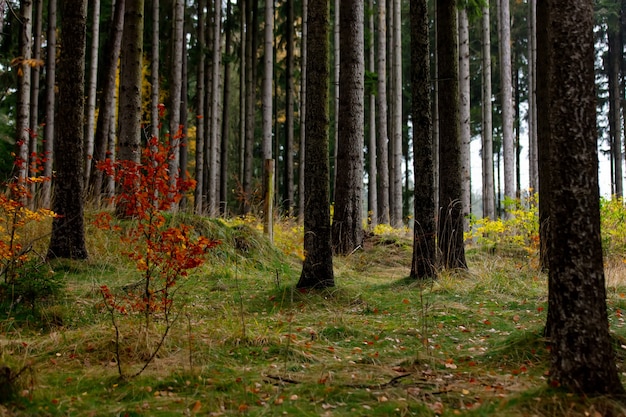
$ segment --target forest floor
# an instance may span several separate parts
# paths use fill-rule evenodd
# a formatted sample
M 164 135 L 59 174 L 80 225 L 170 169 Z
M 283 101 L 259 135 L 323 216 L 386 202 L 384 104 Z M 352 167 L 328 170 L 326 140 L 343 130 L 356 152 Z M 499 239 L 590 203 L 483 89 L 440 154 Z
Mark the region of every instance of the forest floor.
M 119 345 L 109 310 L 104 305 L 99 287 L 121 288 L 139 279 L 137 269 L 124 255 L 114 235 L 88 226 L 89 261 L 55 261 L 52 266 L 64 287 L 58 298 L 38 302 L 33 308 L 4 310 L 0 319 L 0 365 L 11 368 L 16 393 L 0 407 L 0 416 L 169 416 L 173 415 L 328 416 L 589 416 L 626 415 L 626 407 L 608 398 L 580 398 L 549 386 L 549 354 L 542 333 L 547 311 L 547 278 L 537 271 L 537 261 L 531 256 L 467 247 L 469 270 L 443 274 L 436 281 L 418 282 L 408 279 L 411 260 L 411 237 L 404 233 L 369 237 L 364 249 L 334 260 L 336 287 L 322 291 L 299 292 L 295 287 L 301 269 L 300 248 L 286 237 L 299 234 L 297 226 L 282 221 L 275 245 L 271 245 L 254 224 L 233 224 L 195 219 L 195 229 L 222 242 L 209 253 L 208 263 L 189 274 L 176 297 L 178 317 L 156 359 L 137 377 L 119 378 L 138 372 L 157 343 L 160 323 L 157 315 L 154 323 L 156 335 L 146 335 L 137 324 L 142 318 L 118 317 Z M 620 373 L 626 376 L 626 330 L 622 311 L 626 311 L 626 265 L 619 260 L 606 267 L 608 308 Z

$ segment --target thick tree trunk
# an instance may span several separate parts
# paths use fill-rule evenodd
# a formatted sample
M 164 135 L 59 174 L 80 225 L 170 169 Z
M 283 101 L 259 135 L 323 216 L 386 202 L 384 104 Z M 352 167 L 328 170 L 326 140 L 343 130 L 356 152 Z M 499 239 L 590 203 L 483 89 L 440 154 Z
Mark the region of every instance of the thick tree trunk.
M 143 45 L 143 24 L 144 0 L 128 0 L 125 11 L 124 24 L 122 39 L 119 102 L 119 127 L 118 152 L 117 156 L 119 160 L 127 160 L 140 163 L 141 130 L 141 92 Z
M 338 116 L 339 120 L 339 136 L 336 166 L 337 177 L 335 206 L 332 227 L 332 242 L 334 253 L 347 255 L 363 244 L 362 216 L 364 111 L 364 51 L 363 42 L 364 28 L 363 23 L 364 15 L 363 2 L 359 0 L 342 0 L 340 12 L 340 77 L 339 81 L 340 91 Z
M 439 64 L 439 92 L 440 144 L 439 148 L 440 160 L 438 245 L 441 255 L 442 266 L 446 268 L 467 268 L 463 240 L 463 211 L 461 199 L 462 195 L 460 150 L 461 146 L 459 128 L 458 62 L 456 4 L 456 0 L 437 0 L 437 28 L 438 34 L 437 45 Z
M 547 7 L 547 37 L 539 49 L 547 50 L 547 65 L 540 70 L 547 70 L 548 100 L 540 103 L 548 106 L 539 108 L 539 113 L 548 113 L 549 135 L 539 140 L 550 142 L 549 159 L 552 198 L 550 202 L 551 221 L 549 263 L 549 308 L 552 313 L 550 327 L 552 363 L 550 377 L 552 384 L 587 395 L 625 394 L 617 370 L 608 323 L 600 225 L 594 65 L 593 4 L 592 0 L 550 0 Z
M 84 76 L 86 41 L 86 0 L 65 0 L 61 5 L 62 28 L 61 35 L 62 48 L 59 61 L 58 82 L 59 89 L 55 147 L 56 175 L 55 180 L 53 210 L 58 216 L 53 221 L 51 238 L 47 256 L 51 258 L 61 258 L 84 259 L 88 257 L 84 237 L 83 176 L 84 163 L 83 159 Z
M 307 62 L 307 105 L 306 148 L 305 152 L 307 169 L 305 180 L 304 241 L 305 258 L 301 275 L 297 284 L 297 288 L 322 288 L 334 286 L 334 277 L 332 257 L 329 191 L 329 152 L 328 139 L 329 123 L 328 118 L 329 46 L 328 42 L 329 12 L 327 0 L 310 0 L 308 11 L 308 23 L 307 52 L 316 59 Z
M 414 239 L 411 272 L 411 277 L 420 279 L 436 276 L 436 248 L 435 237 L 436 233 L 435 212 L 431 106 L 430 93 L 431 95 L 429 59 L 428 6 L 426 0 L 411 2 L 410 18 L 411 24 L 411 44 L 412 92 L 413 151 L 414 187 Z

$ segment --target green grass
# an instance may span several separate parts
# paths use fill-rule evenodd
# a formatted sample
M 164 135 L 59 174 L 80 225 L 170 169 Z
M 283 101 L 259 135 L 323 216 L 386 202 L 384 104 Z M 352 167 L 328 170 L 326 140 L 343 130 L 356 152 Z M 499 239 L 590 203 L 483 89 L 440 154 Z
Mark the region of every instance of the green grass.
M 524 260 L 468 250 L 468 272 L 445 273 L 436 281 L 416 282 L 408 279 L 411 251 L 408 235 L 369 239 L 364 250 L 335 260 L 336 288 L 303 293 L 295 289 L 302 265 L 297 255 L 286 255 L 268 242 L 252 223 L 235 224 L 189 217 L 170 219 L 193 224 L 197 231 L 223 242 L 208 254 L 208 263 L 192 273 L 182 285 L 177 301 L 181 313 L 156 360 L 137 378 L 119 380 L 114 355 L 114 329 L 97 288 L 103 284 L 117 290 L 138 280 L 140 275 L 122 254 L 115 235 L 89 228 L 87 235 L 91 258 L 84 262 L 56 260 L 51 266 L 65 287 L 61 295 L 41 303 L 35 312 L 2 311 L 0 323 L 0 362 L 15 372 L 21 370 L 14 398 L 0 406 L 0 415 L 33 416 L 169 416 L 173 415 L 334 416 L 530 416 L 574 416 L 625 415 L 624 407 L 606 398 L 584 399 L 549 388 L 546 379 L 550 358 L 541 334 L 547 307 L 546 278 Z M 620 370 L 624 370 L 624 321 L 626 282 L 620 263 L 607 273 L 609 314 L 616 341 Z M 132 317 L 121 320 L 123 366 L 136 371 L 154 341 L 137 326 L 138 320 Z M 276 239 L 291 252 L 295 244 L 286 242 L 290 228 Z

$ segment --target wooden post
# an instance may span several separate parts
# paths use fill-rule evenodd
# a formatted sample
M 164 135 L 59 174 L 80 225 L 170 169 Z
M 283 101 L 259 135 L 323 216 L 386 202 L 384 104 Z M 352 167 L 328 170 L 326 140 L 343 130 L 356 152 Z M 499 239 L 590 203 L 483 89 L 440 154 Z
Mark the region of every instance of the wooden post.
M 264 233 L 268 236 L 269 240 L 273 242 L 273 217 L 274 195 L 274 179 L 275 161 L 272 159 L 266 159 L 264 162 L 264 186 L 265 194 L 264 211 L 265 215 L 264 228 Z

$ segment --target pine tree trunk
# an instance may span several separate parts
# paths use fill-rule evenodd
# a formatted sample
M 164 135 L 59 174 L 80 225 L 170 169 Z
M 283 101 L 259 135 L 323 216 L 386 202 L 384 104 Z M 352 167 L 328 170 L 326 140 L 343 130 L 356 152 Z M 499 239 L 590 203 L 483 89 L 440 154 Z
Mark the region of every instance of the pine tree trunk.
M 196 140 L 195 171 L 196 187 L 194 191 L 194 210 L 196 214 L 202 214 L 204 211 L 204 176 L 205 154 L 204 140 L 205 134 L 204 127 L 205 125 L 204 120 L 207 116 L 205 110 L 205 62 L 206 58 L 205 45 L 205 16 L 204 9 L 206 4 L 205 0 L 198 0 L 197 13 L 198 24 L 197 25 L 198 53 L 196 92 Z
M 461 172 L 461 147 L 459 127 L 458 60 L 456 6 L 456 0 L 437 0 L 437 28 L 438 34 L 437 45 L 439 64 L 439 92 L 440 144 L 439 148 L 440 160 L 438 246 L 441 254 L 441 262 L 443 267 L 451 269 L 467 267 L 463 242 L 463 220 Z
M 414 218 L 413 231 L 414 235 L 411 273 L 411 277 L 420 279 L 434 277 L 436 273 L 436 246 L 435 239 L 436 231 L 435 214 L 433 152 L 432 139 L 430 67 L 428 7 L 427 0 L 411 1 L 410 17 L 411 25 L 411 65 L 413 69 L 411 82 L 412 90 L 413 149 L 414 189 Z
M 150 129 L 150 136 L 159 138 L 159 133 L 160 117 L 159 113 L 160 95 L 160 70 L 159 66 L 160 58 L 160 52 L 159 48 L 160 44 L 160 4 L 159 0 L 151 0 L 152 4 L 152 33 L 151 42 L 152 42 L 150 55 L 151 57 L 151 69 L 150 73 L 151 87 Z
M 402 226 L 402 204 L 403 200 L 402 185 L 402 67 L 401 63 L 402 57 L 401 28 L 401 4 L 400 0 L 393 0 L 392 27 L 392 41 L 393 47 L 391 53 L 391 68 L 392 72 L 391 79 L 392 85 L 391 128 L 392 138 L 391 136 L 390 175 L 390 224 L 398 228 Z
M 55 145 L 56 177 L 55 175 L 53 210 L 58 216 L 53 220 L 50 244 L 47 253 L 48 258 L 60 258 L 83 259 L 88 257 L 84 236 L 83 179 L 84 160 L 83 147 L 84 130 L 83 126 L 84 114 L 84 77 L 86 42 L 86 0 L 67 0 L 61 3 L 61 15 L 62 19 L 61 42 L 62 47 L 59 62 L 57 82 L 59 87 Z
M 337 147 L 336 171 L 337 175 L 336 194 L 332 227 L 332 242 L 334 254 L 348 255 L 363 244 L 362 215 L 364 114 L 364 55 L 363 38 L 364 30 L 363 23 L 364 15 L 363 2 L 359 0 L 342 0 L 340 13 L 340 76 L 339 81 L 340 91 L 338 115 L 339 133 Z
M 377 184 L 378 178 L 377 171 L 376 120 L 376 95 L 372 91 L 369 95 L 369 114 L 368 118 L 369 122 L 368 152 L 369 160 L 368 183 L 368 213 L 369 227 L 373 230 L 378 223 L 378 207 Z M 368 71 L 373 74 L 376 70 L 375 40 L 375 26 L 374 22 L 375 12 L 374 0 L 369 0 L 368 6 L 369 10 L 368 15 L 368 23 L 370 36 L 369 39 Z
M 102 73 L 104 77 L 98 117 L 94 143 L 94 152 L 91 172 L 90 193 L 96 204 L 99 205 L 101 195 L 105 187 L 104 175 L 102 171 L 95 169 L 97 163 L 105 160 L 108 156 L 110 133 L 114 131 L 115 110 L 116 80 L 117 71 L 121 48 L 125 14 L 125 0 L 117 0 L 113 14 L 113 18 L 109 31 L 105 49 L 107 52 Z
M 464 231 L 469 230 L 469 217 L 471 210 L 471 157 L 470 142 L 471 138 L 470 119 L 470 110 L 471 106 L 470 99 L 470 62 L 469 39 L 469 20 L 466 8 L 460 8 L 458 13 L 459 21 L 459 74 L 460 112 L 461 158 L 462 190 L 462 195 L 461 199 L 463 208 L 464 226 Z
M 223 86 L 222 121 L 220 154 L 220 193 L 219 197 L 220 207 L 220 212 L 223 216 L 227 214 L 228 203 L 227 198 L 229 189 L 228 186 L 228 180 L 230 129 L 230 102 L 231 90 L 230 86 L 231 82 L 231 67 L 230 58 L 224 62 L 224 81 Z M 232 36 L 231 29 L 232 25 L 224 28 L 225 34 L 224 48 L 226 56 L 231 56 L 231 51 Z M 226 16 L 226 23 L 232 19 L 231 8 L 231 3 L 227 1 Z
M 536 90 L 536 41 L 536 14 L 537 0 L 528 0 L 529 12 L 528 23 L 529 21 L 528 50 L 528 120 L 529 142 L 529 186 L 533 193 L 537 192 L 539 187 L 538 178 L 537 119 Z
M 298 215 L 300 223 L 304 221 L 305 191 L 305 168 L 306 158 L 305 154 L 306 140 L 306 116 L 307 108 L 306 104 L 307 100 L 307 78 L 308 56 L 307 48 L 308 36 L 308 0 L 302 0 L 302 20 L 301 59 L 301 79 L 300 112 L 300 133 L 299 156 L 299 165 L 298 194 L 299 198 L 298 207 L 299 208 Z
M 387 64 L 386 60 L 387 52 L 386 44 L 387 40 L 386 7 L 385 1 L 379 1 L 378 8 L 378 42 L 377 71 L 378 75 L 376 107 L 377 119 L 376 123 L 377 131 L 377 143 L 378 203 L 378 223 L 385 224 L 390 224 L 389 165 L 388 149 L 387 108 L 387 86 L 386 82 Z
M 547 3 L 547 15 L 537 22 L 546 25 L 547 37 L 538 37 L 538 50 L 544 50 L 546 61 L 538 71 L 538 75 L 545 71 L 548 90 L 546 101 L 541 100 L 538 114 L 547 114 L 550 135 L 540 137 L 540 141 L 548 141 L 550 145 L 548 157 L 551 184 L 549 249 L 549 327 L 552 360 L 550 373 L 551 385 L 588 395 L 625 395 L 617 372 L 613 343 L 609 331 L 600 226 L 594 61 L 593 4 L 591 0 L 554 0 Z
M 18 176 L 21 181 L 25 181 L 28 174 L 30 134 L 30 108 L 31 86 L 31 68 L 30 61 L 32 57 L 32 21 L 33 7 L 32 0 L 22 0 L 20 3 L 20 16 L 19 20 L 21 24 L 20 39 L 19 44 L 22 60 L 18 63 L 17 70 L 18 87 L 17 108 L 16 133 L 17 154 L 18 158 L 17 163 Z
M 504 196 L 510 198 L 515 198 L 515 169 L 513 129 L 512 79 L 511 58 L 511 29 L 509 0 L 498 0 L 500 3 L 500 12 L 499 16 L 500 26 L 500 49 L 501 53 L 500 60 L 501 87 L 503 152 L 504 158 Z
M 171 41 L 171 47 L 172 49 L 170 63 L 171 72 L 169 88 L 169 93 L 170 103 L 168 108 L 169 120 L 169 148 L 170 156 L 169 161 L 170 185 L 174 188 L 180 176 L 181 167 L 180 164 L 180 150 L 182 135 L 182 123 L 180 111 L 182 96 L 182 73 L 184 30 L 185 4 L 184 0 L 175 0 L 172 5 L 172 13 L 173 19 Z M 177 211 L 177 204 L 172 204 L 171 211 Z
M 208 151 L 208 158 L 209 168 L 207 209 L 209 216 L 216 216 L 218 209 L 218 179 L 219 175 L 218 158 L 218 153 L 220 136 L 219 111 L 219 95 L 221 60 L 221 0 L 215 0 L 214 5 L 212 47 L 212 61 L 211 66 L 212 70 L 211 81 L 210 130 L 209 128 L 210 144 Z
M 273 69 L 273 39 L 274 13 L 273 0 L 265 0 L 265 15 L 264 38 L 264 61 L 261 98 L 262 96 L 262 156 L 264 160 L 272 159 L 272 102 L 273 98 L 272 93 Z
M 92 29 L 92 39 L 90 51 L 90 58 L 86 110 L 85 135 L 85 158 L 84 183 L 87 184 L 91 176 L 92 161 L 94 150 L 95 124 L 95 110 L 97 87 L 98 61 L 99 49 L 100 19 L 100 0 L 93 0 Z
M 493 156 L 492 117 L 491 60 L 490 21 L 489 7 L 484 7 L 482 21 L 482 85 L 482 171 L 483 175 L 482 188 L 483 210 L 483 217 L 490 219 L 495 219 L 494 172 Z
M 329 155 L 328 136 L 329 128 L 328 115 L 329 51 L 328 34 L 330 15 L 327 0 L 310 0 L 308 11 L 307 51 L 314 59 L 307 63 L 307 105 L 306 148 L 305 152 L 307 171 L 305 178 L 304 243 L 306 256 L 297 288 L 322 288 L 334 286 L 334 277 L 332 257 L 329 191 Z
M 39 103 L 40 81 L 41 44 L 42 34 L 43 4 L 43 0 L 35 0 L 35 7 L 33 33 L 33 45 L 32 56 L 34 64 L 31 70 L 30 113 L 30 120 L 29 124 L 31 133 L 29 147 L 29 177 L 35 177 L 39 176 L 38 165 L 37 161 L 38 157 L 39 127 Z M 34 210 L 38 203 L 36 199 L 37 183 L 30 183 L 29 207 Z
M 246 101 L 247 108 L 246 113 L 246 134 L 244 154 L 244 172 L 243 191 L 242 214 L 246 214 L 250 211 L 253 196 L 252 189 L 253 157 L 255 122 L 256 90 L 256 77 L 257 23 L 257 14 L 258 0 L 253 0 L 251 9 L 247 11 L 246 38 L 246 92 L 247 96 Z
M 622 126 L 621 121 L 621 107 L 622 99 L 620 77 L 620 70 L 623 57 L 621 35 L 619 28 L 619 21 L 616 16 L 609 25 L 608 30 L 608 66 L 607 70 L 608 74 L 609 104 L 609 129 L 613 167 L 613 177 L 612 181 L 613 187 L 612 194 L 617 197 L 623 196 L 622 144 L 621 131 Z
M 55 86 L 56 82 L 56 59 L 49 59 L 56 56 L 57 3 L 56 0 L 49 0 L 48 5 L 48 26 L 47 31 L 46 62 L 46 100 L 45 123 L 43 137 L 43 150 L 45 159 L 43 170 L 43 176 L 52 180 L 54 132 L 55 104 L 56 100 Z M 51 181 L 45 181 L 42 186 L 42 207 L 47 208 L 51 208 Z

